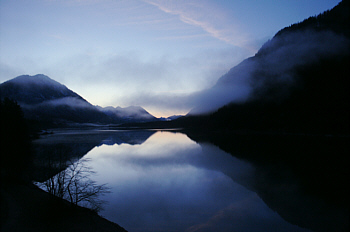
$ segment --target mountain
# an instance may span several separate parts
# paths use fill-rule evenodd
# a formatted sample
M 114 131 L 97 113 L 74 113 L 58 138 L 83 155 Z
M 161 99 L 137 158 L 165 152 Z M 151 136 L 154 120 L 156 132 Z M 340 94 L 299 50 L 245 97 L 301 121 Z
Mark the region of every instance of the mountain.
M 17 101 L 24 113 L 26 119 L 38 121 L 42 124 L 53 126 L 57 126 L 78 123 L 109 124 L 113 123 L 136 122 L 141 122 L 154 120 L 158 120 L 140 107 L 116 108 L 111 107 L 104 109 L 100 107 L 95 107 L 79 95 L 58 82 L 53 80 L 47 76 L 40 74 L 34 76 L 24 75 L 20 76 L 0 84 L 0 99 L 7 98 Z
M 170 121 L 183 117 L 183 115 L 171 115 L 173 116 L 165 117 L 167 118 L 163 117 L 159 118 L 160 121 Z
M 195 119 L 204 121 L 196 124 L 221 128 L 304 132 L 349 133 L 349 96 L 348 92 L 349 82 L 350 27 L 349 10 L 349 0 L 341 2 L 331 10 L 325 12 L 317 16 L 309 18 L 300 23 L 294 24 L 281 30 L 269 41 L 265 43 L 256 55 L 245 60 L 219 79 L 214 87 L 201 93 L 199 97 L 200 101 L 195 109 L 191 110 L 190 115 L 207 115 Z
M 25 75 L 20 76 L 5 82 L 0 85 L 0 97 L 3 98 L 7 97 L 18 102 L 18 104 L 22 107 L 25 118 L 38 121 L 41 123 L 55 124 L 57 125 L 69 123 L 107 123 L 111 120 L 106 115 L 99 111 L 92 105 L 76 93 L 72 91 L 65 86 L 41 74 L 33 76 Z
M 157 121 L 158 119 L 152 115 L 140 106 L 131 106 L 123 108 L 118 106 L 119 107 L 112 107 L 112 106 L 101 108 L 103 107 L 96 106 L 99 110 L 107 115 L 111 118 L 116 122 L 120 122 L 124 123 L 131 122 L 144 122 Z
M 70 90 L 65 86 L 57 82 L 42 74 L 40 74 L 33 76 L 25 75 L 19 76 L 11 80 L 5 82 L 1 84 L 0 88 L 1 92 L 1 97 L 7 97 L 11 99 L 15 99 L 19 104 L 23 105 L 24 104 L 29 105 L 38 104 L 47 101 L 61 99 L 69 97 L 74 98 L 88 104 L 83 98 L 74 92 Z

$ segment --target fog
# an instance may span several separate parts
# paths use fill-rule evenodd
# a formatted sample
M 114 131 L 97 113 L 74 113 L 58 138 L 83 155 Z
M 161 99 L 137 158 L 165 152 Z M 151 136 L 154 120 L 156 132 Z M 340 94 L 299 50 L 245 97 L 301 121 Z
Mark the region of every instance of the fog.
M 97 106 L 97 110 L 98 109 L 108 115 L 116 115 L 116 116 L 124 118 L 133 117 L 148 119 L 152 118 L 152 116 L 146 111 L 142 108 L 138 106 L 132 106 L 121 108 L 123 107 L 114 107 L 110 106 L 102 108 L 103 107 Z
M 297 32 L 286 32 L 266 42 L 254 56 L 244 60 L 218 79 L 216 83 L 210 88 L 190 93 L 184 93 L 178 92 L 172 93 L 166 92 L 160 93 L 156 93 L 149 91 L 140 91 L 136 94 L 127 96 L 123 96 L 120 100 L 131 105 L 141 105 L 151 111 L 156 108 L 163 108 L 164 112 L 171 111 L 175 109 L 184 113 L 196 114 L 200 114 L 212 112 L 223 106 L 232 102 L 241 103 L 251 99 L 253 91 L 262 90 L 268 86 L 273 85 L 279 85 L 279 90 L 278 97 L 283 98 L 288 96 L 289 87 L 295 84 L 296 76 L 293 70 L 298 66 L 314 63 L 325 57 L 332 58 L 349 52 L 349 40 L 345 37 L 330 31 L 322 31 L 306 30 Z
M 65 97 L 56 99 L 52 100 L 47 100 L 41 103 L 31 105 L 27 104 L 21 104 L 22 107 L 29 110 L 42 107 L 53 107 L 67 105 L 65 106 L 70 106 L 76 108 L 91 108 L 95 107 L 93 106 L 89 103 L 83 100 L 76 97 Z
M 190 112 L 193 114 L 199 114 L 213 111 L 231 102 L 243 102 L 250 99 L 253 90 L 265 88 L 270 85 L 277 85 L 280 87 L 279 92 L 280 97 L 284 97 L 288 95 L 288 87 L 295 83 L 295 75 L 294 70 L 297 66 L 314 63 L 325 57 L 332 58 L 349 52 L 349 40 L 343 36 L 334 33 L 330 31 L 320 31 L 307 30 L 299 32 L 287 32 L 275 37 L 271 40 L 265 43 L 254 57 L 246 59 L 219 79 L 214 87 L 192 95 L 191 97 L 195 108 Z
M 120 106 L 140 105 L 153 115 L 160 116 L 171 115 L 175 112 L 179 114 L 200 114 L 212 112 L 223 106 L 232 102 L 240 103 L 250 100 L 253 92 L 263 92 L 267 86 L 278 86 L 277 98 L 282 99 L 288 95 L 289 87 L 294 84 L 297 77 L 294 72 L 295 68 L 302 65 L 314 63 L 326 57 L 333 58 L 349 52 L 349 39 L 329 31 L 300 30 L 296 32 L 285 32 L 266 42 L 255 56 L 246 59 L 215 81 L 218 76 L 225 72 L 227 60 L 232 60 L 232 65 L 238 60 L 227 53 L 221 55 L 210 53 L 206 56 L 213 55 L 212 59 L 203 58 L 204 51 L 201 58 L 198 54 L 188 58 L 175 61 L 164 57 L 159 59 L 159 62 L 150 63 L 137 59 L 135 55 L 125 56 L 118 56 L 101 62 L 105 64 L 103 71 L 96 69 L 93 61 L 88 59 L 81 59 L 82 67 L 78 68 L 67 65 L 66 69 L 73 68 L 78 72 L 86 70 L 80 74 L 85 78 L 78 78 L 73 83 L 84 83 L 84 90 L 78 93 L 85 97 L 94 96 L 93 100 L 104 99 L 109 99 L 109 105 Z M 67 105 L 81 107 L 91 107 L 92 105 L 79 98 L 63 98 L 58 100 L 48 101 L 41 104 L 50 105 Z M 200 71 L 185 73 L 187 65 Z M 176 73 L 183 77 L 179 79 L 169 73 Z M 134 78 L 125 78 L 127 73 L 132 73 Z M 47 80 L 40 78 L 38 83 L 45 84 Z M 76 91 L 76 86 L 69 84 L 69 87 Z M 97 81 L 96 77 L 104 83 L 108 83 L 108 86 Z M 58 82 L 50 80 L 51 84 L 59 84 Z M 117 92 L 116 85 L 123 90 Z M 112 68 L 118 72 L 108 72 Z M 87 69 L 91 74 L 85 74 Z M 219 65 L 222 61 L 226 65 Z M 28 104 L 22 106 L 29 108 Z M 209 61 L 214 61 L 210 65 Z M 103 90 L 104 94 L 99 93 Z

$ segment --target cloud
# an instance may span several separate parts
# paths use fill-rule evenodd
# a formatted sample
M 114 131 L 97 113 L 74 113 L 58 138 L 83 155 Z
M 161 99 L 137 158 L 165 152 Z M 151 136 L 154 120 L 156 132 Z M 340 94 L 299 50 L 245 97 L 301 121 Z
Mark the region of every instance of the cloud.
M 219 108 L 232 102 L 243 102 L 250 99 L 252 91 L 259 94 L 258 98 L 265 97 L 274 98 L 269 100 L 279 101 L 288 95 L 290 87 L 295 81 L 296 76 L 295 69 L 299 66 L 317 62 L 321 59 L 334 57 L 348 53 L 349 49 L 349 39 L 329 31 L 320 31 L 307 30 L 290 33 L 286 33 L 265 43 L 256 56 L 245 60 L 233 68 L 219 80 L 213 88 L 203 91 L 197 94 L 194 99 L 197 107 L 190 113 L 197 114 L 214 111 Z M 272 96 L 267 95 L 270 86 L 279 91 Z
M 115 54 L 103 55 L 92 50 L 65 58 L 51 64 L 20 62 L 26 65 L 25 72 L 18 71 L 4 64 L 0 68 L 0 72 L 7 73 L 5 81 L 19 75 L 43 73 L 53 79 L 63 84 L 83 97 L 94 105 L 109 106 L 120 106 L 124 107 L 132 105 L 142 106 L 152 113 L 157 112 L 157 116 L 162 116 L 176 114 L 185 114 L 194 106 L 190 95 L 196 92 L 213 86 L 219 77 L 226 73 L 228 69 L 238 63 L 246 55 L 238 48 L 230 49 L 209 49 L 179 57 L 164 55 L 149 58 L 138 51 L 131 51 Z
M 83 100 L 76 97 L 64 97 L 62 98 L 50 100 L 47 100 L 43 102 L 36 104 L 32 105 L 26 104 L 21 104 L 22 107 L 26 109 L 33 109 L 38 108 L 38 109 L 43 107 L 45 108 L 49 106 L 53 107 L 60 106 L 69 106 L 79 108 L 84 108 L 93 109 L 93 106 L 87 102 Z
M 176 57 L 166 55 L 148 58 L 141 53 L 136 51 L 132 51 L 104 56 L 98 54 L 93 52 L 87 52 L 83 54 L 72 56 L 42 70 L 41 72 L 60 82 L 76 92 L 88 100 L 93 104 L 97 104 L 103 106 L 109 105 L 118 106 L 128 106 L 131 102 L 144 107 L 147 99 L 151 100 L 151 96 L 158 98 L 161 94 L 163 99 L 171 99 L 176 95 L 185 95 L 208 88 L 214 85 L 218 78 L 239 61 L 243 56 L 239 49 L 208 50 L 175 58 Z M 96 101 L 99 98 L 104 98 L 106 102 Z M 157 105 L 165 105 L 163 100 L 158 100 L 163 103 Z M 148 105 L 155 104 L 149 102 Z M 174 105 L 180 106 L 180 103 Z
M 66 4 L 82 6 L 91 5 L 99 4 L 104 3 L 110 1 L 108 0 L 44 0 L 44 2 L 57 2 Z
M 123 103 L 127 105 L 140 105 L 145 108 L 149 111 L 156 116 L 170 116 L 174 114 L 187 114 L 193 106 L 193 102 L 190 94 L 182 93 L 175 93 L 165 92 L 161 93 L 145 92 L 140 92 L 142 93 L 137 93 L 129 96 L 125 95 L 119 98 L 118 101 Z
M 181 21 L 192 26 L 199 27 L 206 32 L 215 38 L 216 38 L 229 44 L 241 47 L 246 47 L 248 39 L 247 35 L 241 30 L 236 22 L 223 9 L 219 9 L 217 5 L 210 4 L 206 1 L 194 1 L 196 0 L 188 1 L 171 1 L 149 0 L 144 1 L 148 3 L 157 7 L 162 11 L 166 13 L 178 16 Z

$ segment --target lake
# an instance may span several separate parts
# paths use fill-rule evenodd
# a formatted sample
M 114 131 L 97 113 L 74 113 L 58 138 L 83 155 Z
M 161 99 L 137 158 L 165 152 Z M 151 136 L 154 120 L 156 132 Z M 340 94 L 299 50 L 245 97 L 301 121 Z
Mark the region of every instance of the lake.
M 266 178 L 267 190 L 275 191 L 269 195 L 261 184 L 261 180 L 264 176 L 259 167 L 225 152 L 218 147 L 210 143 L 193 141 L 185 134 L 173 131 L 142 130 L 138 131 L 118 130 L 58 130 L 51 134 L 43 136 L 34 142 L 36 152 L 42 157 L 57 150 L 70 153 L 72 160 L 89 159 L 88 164 L 96 173 L 91 177 L 98 185 L 107 183 L 111 192 L 99 197 L 105 201 L 104 208 L 99 214 L 107 219 L 120 225 L 130 232 L 143 231 L 283 231 L 311 231 L 315 228 L 325 228 L 332 227 L 334 223 L 343 223 L 347 215 L 320 202 L 311 197 L 301 193 L 295 181 L 288 179 L 279 190 L 269 187 L 282 185 L 278 182 L 274 186 L 274 180 Z M 335 221 L 323 212 L 335 215 Z M 309 217 L 305 221 L 305 213 Z M 279 196 L 275 197 L 276 191 Z

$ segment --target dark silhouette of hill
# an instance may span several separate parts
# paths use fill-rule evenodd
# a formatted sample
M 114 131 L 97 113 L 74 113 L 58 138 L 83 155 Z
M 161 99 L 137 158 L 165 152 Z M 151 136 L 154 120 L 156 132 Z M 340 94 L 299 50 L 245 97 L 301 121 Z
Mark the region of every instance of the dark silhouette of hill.
M 110 120 L 108 116 L 99 111 L 92 105 L 80 96 L 63 85 L 42 74 L 32 76 L 26 75 L 20 76 L 5 82 L 0 85 L 0 94 L 1 98 L 6 97 L 17 101 L 22 108 L 26 119 L 40 121 L 40 123 L 53 124 L 58 125 L 68 123 L 108 123 Z
M 294 24 L 278 32 L 271 40 L 264 44 L 254 57 L 249 58 L 230 70 L 227 74 L 220 78 L 213 88 L 203 93 L 203 102 L 189 114 L 200 114 L 195 117 L 188 116 L 184 123 L 192 127 L 221 128 L 236 130 L 248 130 L 291 132 L 324 133 L 349 133 L 349 94 L 348 90 L 349 84 L 350 43 L 349 36 L 349 1 L 342 1 L 336 7 L 317 16 L 311 17 L 300 23 Z M 244 92 L 239 96 L 234 95 L 238 87 Z M 207 98 L 215 99 L 206 101 Z
M 281 35 L 288 32 L 292 32 L 298 30 L 302 30 L 306 28 L 312 28 L 315 30 L 331 30 L 338 34 L 342 34 L 348 37 L 350 36 L 349 31 L 350 33 L 349 22 L 349 0 L 343 0 L 336 6 L 332 10 L 328 10 L 316 16 L 312 16 L 305 20 L 301 22 L 296 24 L 292 24 L 292 25 L 281 30 L 274 37 L 282 36 Z
M 70 90 L 65 86 L 57 82 L 42 74 L 39 74 L 34 76 L 25 75 L 19 76 L 3 83 L 0 87 L 1 93 L 1 97 L 7 97 L 15 100 L 20 104 L 24 104 L 29 105 L 41 103 L 45 101 L 60 99 L 64 98 L 69 97 L 75 98 L 86 102 L 83 98 L 74 92 Z
M 15 78 L 5 82 L 0 85 L 0 98 L 8 98 L 17 101 L 22 108 L 26 119 L 38 122 L 46 127 L 49 126 L 63 126 L 69 124 L 83 123 L 104 124 L 131 122 L 140 122 L 158 120 L 140 107 L 116 108 L 109 107 L 103 108 L 94 106 L 79 95 L 61 84 L 42 74 L 39 74 L 34 76 L 24 75 Z

